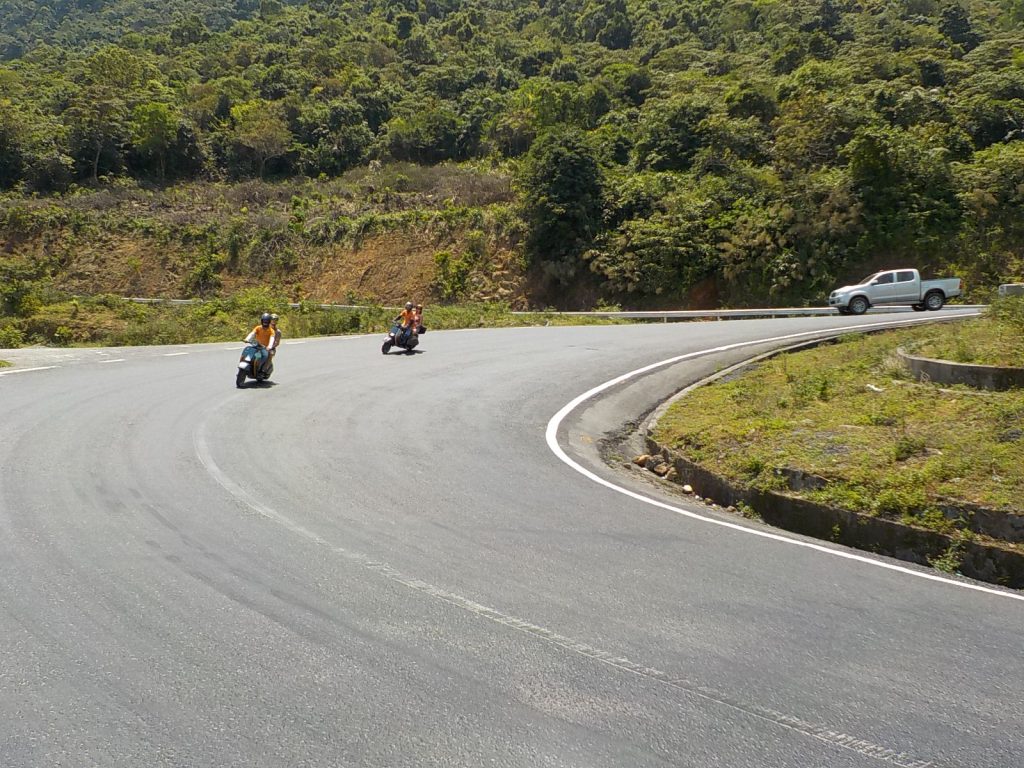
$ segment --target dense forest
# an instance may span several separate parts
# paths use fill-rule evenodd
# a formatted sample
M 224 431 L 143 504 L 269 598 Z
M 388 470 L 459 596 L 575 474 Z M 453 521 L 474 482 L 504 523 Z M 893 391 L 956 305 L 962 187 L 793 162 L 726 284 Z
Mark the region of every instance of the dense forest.
M 681 302 L 703 289 L 725 304 L 818 302 L 835 281 L 884 264 L 956 270 L 979 288 L 1024 275 L 1024 0 L 291 0 L 0 0 L 0 247 L 28 201 L 66 201 L 91 190 L 131 185 L 162 189 L 201 182 L 286 181 L 297 177 L 327 183 L 356 169 L 397 164 L 446 165 L 515 180 L 509 205 L 522 224 L 521 258 L 539 276 L 546 300 L 582 281 L 619 303 Z M 294 216 L 283 224 L 292 238 L 325 237 Z

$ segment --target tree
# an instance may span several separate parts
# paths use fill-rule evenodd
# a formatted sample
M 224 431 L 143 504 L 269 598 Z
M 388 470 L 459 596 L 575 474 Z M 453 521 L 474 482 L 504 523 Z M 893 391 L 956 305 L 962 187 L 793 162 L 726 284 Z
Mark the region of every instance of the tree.
M 603 186 L 602 174 L 592 150 L 578 131 L 570 130 L 565 132 L 553 131 L 539 138 L 527 154 L 519 181 L 523 191 L 524 213 L 529 229 L 526 247 L 532 263 L 547 266 L 547 271 L 564 284 L 575 274 L 576 260 L 601 230 Z
M 709 106 L 691 97 L 678 97 L 666 102 L 646 102 L 642 111 L 638 128 L 639 137 L 635 149 L 637 166 L 644 169 L 659 170 L 687 170 L 695 153 L 703 145 L 698 125 L 711 111 Z
M 451 103 L 441 101 L 432 101 L 421 105 L 418 110 L 407 109 L 404 113 L 395 117 L 387 124 L 386 145 L 389 153 L 394 159 L 431 164 L 458 158 L 458 142 L 464 123 Z
M 583 39 L 589 42 L 597 42 L 609 49 L 627 49 L 631 45 L 633 30 L 625 0 L 612 0 L 608 2 L 601 0 L 591 0 L 586 6 L 579 19 L 578 25 Z
M 961 5 L 954 3 L 943 8 L 939 28 L 940 32 L 954 42 L 962 47 L 965 51 L 969 51 L 978 46 L 981 39 L 974 31 L 966 10 Z
M 169 104 L 152 102 L 137 105 L 132 113 L 131 130 L 133 144 L 135 148 L 143 157 L 156 160 L 161 180 L 165 179 L 168 154 L 177 137 L 181 116 Z
M 116 91 L 122 99 L 126 99 L 133 91 L 148 80 L 159 76 L 158 72 L 152 64 L 136 53 L 119 46 L 110 45 L 102 48 L 84 61 L 85 76 L 91 84 Z
M 1024 141 L 1007 144 L 998 144 L 975 153 L 970 163 L 956 166 L 958 196 L 964 208 L 971 213 L 968 228 L 973 246 L 984 252 L 1020 250 L 1020 244 L 1024 239 L 1024 218 L 1020 215 L 1024 207 Z
M 416 17 L 408 13 L 396 15 L 394 23 L 395 23 L 396 35 L 398 39 L 403 41 L 409 39 L 417 23 Z
M 862 243 L 865 255 L 879 251 L 897 254 L 937 254 L 947 247 L 950 237 L 956 233 L 960 223 L 960 212 L 945 148 L 928 145 L 907 132 L 894 128 L 869 127 L 859 130 L 843 152 L 849 161 L 849 174 L 853 190 L 862 205 L 865 221 L 865 236 Z
M 115 169 L 121 164 L 121 152 L 128 139 L 128 111 L 125 102 L 113 89 L 95 86 L 80 93 L 65 112 L 64 119 L 70 133 L 70 140 L 73 156 L 81 162 L 87 163 L 93 182 L 98 183 L 101 160 L 106 158 L 110 168 Z
M 0 99 L 0 189 L 10 188 L 23 178 L 24 169 L 23 144 L 24 125 L 20 114 L 16 112 L 13 103 L 8 99 Z
M 780 105 L 780 113 L 773 123 L 775 138 L 773 149 L 776 165 L 787 174 L 840 164 L 840 153 L 859 127 L 875 122 L 879 119 L 857 93 L 839 96 L 816 92 L 797 94 Z
M 258 176 L 263 177 L 267 161 L 285 154 L 290 148 L 293 138 L 291 133 L 278 105 L 260 100 L 253 100 L 231 107 L 231 115 L 234 122 L 234 137 L 238 144 L 250 150 L 255 156 L 258 166 Z
M 298 118 L 299 139 L 302 143 L 302 161 L 308 173 L 315 174 L 319 173 L 340 174 L 360 161 L 372 141 L 373 136 L 363 117 L 362 109 L 358 103 L 350 99 L 335 99 L 328 102 L 315 102 L 305 104 Z
M 64 150 L 64 132 L 58 121 L 34 108 L 20 108 L 8 99 L 0 99 L 0 190 L 22 184 L 26 192 L 41 192 L 64 191 L 70 183 L 73 162 Z
M 185 46 L 201 42 L 209 38 L 209 33 L 201 17 L 193 13 L 186 17 L 179 17 L 171 27 L 169 35 L 177 46 Z

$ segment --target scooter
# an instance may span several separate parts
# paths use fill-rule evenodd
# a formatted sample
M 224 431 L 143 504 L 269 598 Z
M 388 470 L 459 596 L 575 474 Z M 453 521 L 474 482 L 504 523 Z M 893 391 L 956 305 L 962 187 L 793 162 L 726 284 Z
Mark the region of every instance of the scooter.
M 397 347 L 411 352 L 419 344 L 419 335 L 415 329 L 409 328 L 404 329 L 397 323 L 392 326 L 381 348 L 382 353 L 387 355 L 392 348 Z
M 273 363 L 272 358 L 261 366 L 269 353 L 267 349 L 253 339 L 243 350 L 236 375 L 236 387 L 242 388 L 248 377 L 260 382 L 269 379 L 273 371 Z M 261 349 L 263 354 L 260 354 Z

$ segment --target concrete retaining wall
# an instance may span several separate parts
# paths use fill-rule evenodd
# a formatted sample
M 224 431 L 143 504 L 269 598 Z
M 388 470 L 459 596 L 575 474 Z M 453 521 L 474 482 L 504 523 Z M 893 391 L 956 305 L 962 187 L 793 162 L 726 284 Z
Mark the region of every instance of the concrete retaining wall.
M 1024 368 L 966 364 L 911 355 L 901 348 L 896 352 L 917 380 L 950 385 L 961 384 L 982 390 L 1001 391 L 1024 387 Z
M 1017 283 L 1015 284 L 1004 284 L 999 286 L 998 292 L 1000 296 L 1024 296 L 1024 283 Z
M 952 537 L 932 531 L 912 527 L 902 523 L 834 508 L 775 492 L 741 488 L 718 476 L 658 443 L 647 434 L 646 439 L 648 453 L 661 455 L 677 472 L 674 482 L 691 485 L 697 493 L 723 506 L 730 506 L 742 502 L 753 508 L 769 524 L 791 531 L 924 565 L 946 553 L 954 542 Z M 1024 553 L 978 542 L 963 542 L 961 550 L 962 558 L 959 571 L 966 576 L 1019 589 L 1024 588 Z

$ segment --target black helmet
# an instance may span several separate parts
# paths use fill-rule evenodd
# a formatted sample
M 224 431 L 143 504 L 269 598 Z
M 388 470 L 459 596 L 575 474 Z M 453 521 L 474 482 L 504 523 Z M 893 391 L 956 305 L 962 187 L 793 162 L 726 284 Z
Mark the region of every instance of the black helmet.
M 261 315 L 260 319 L 261 325 L 269 325 L 271 321 L 272 317 L 270 313 L 266 312 Z
M 409 310 L 414 308 L 414 304 L 411 301 L 407 301 L 405 305 L 405 310 Z

